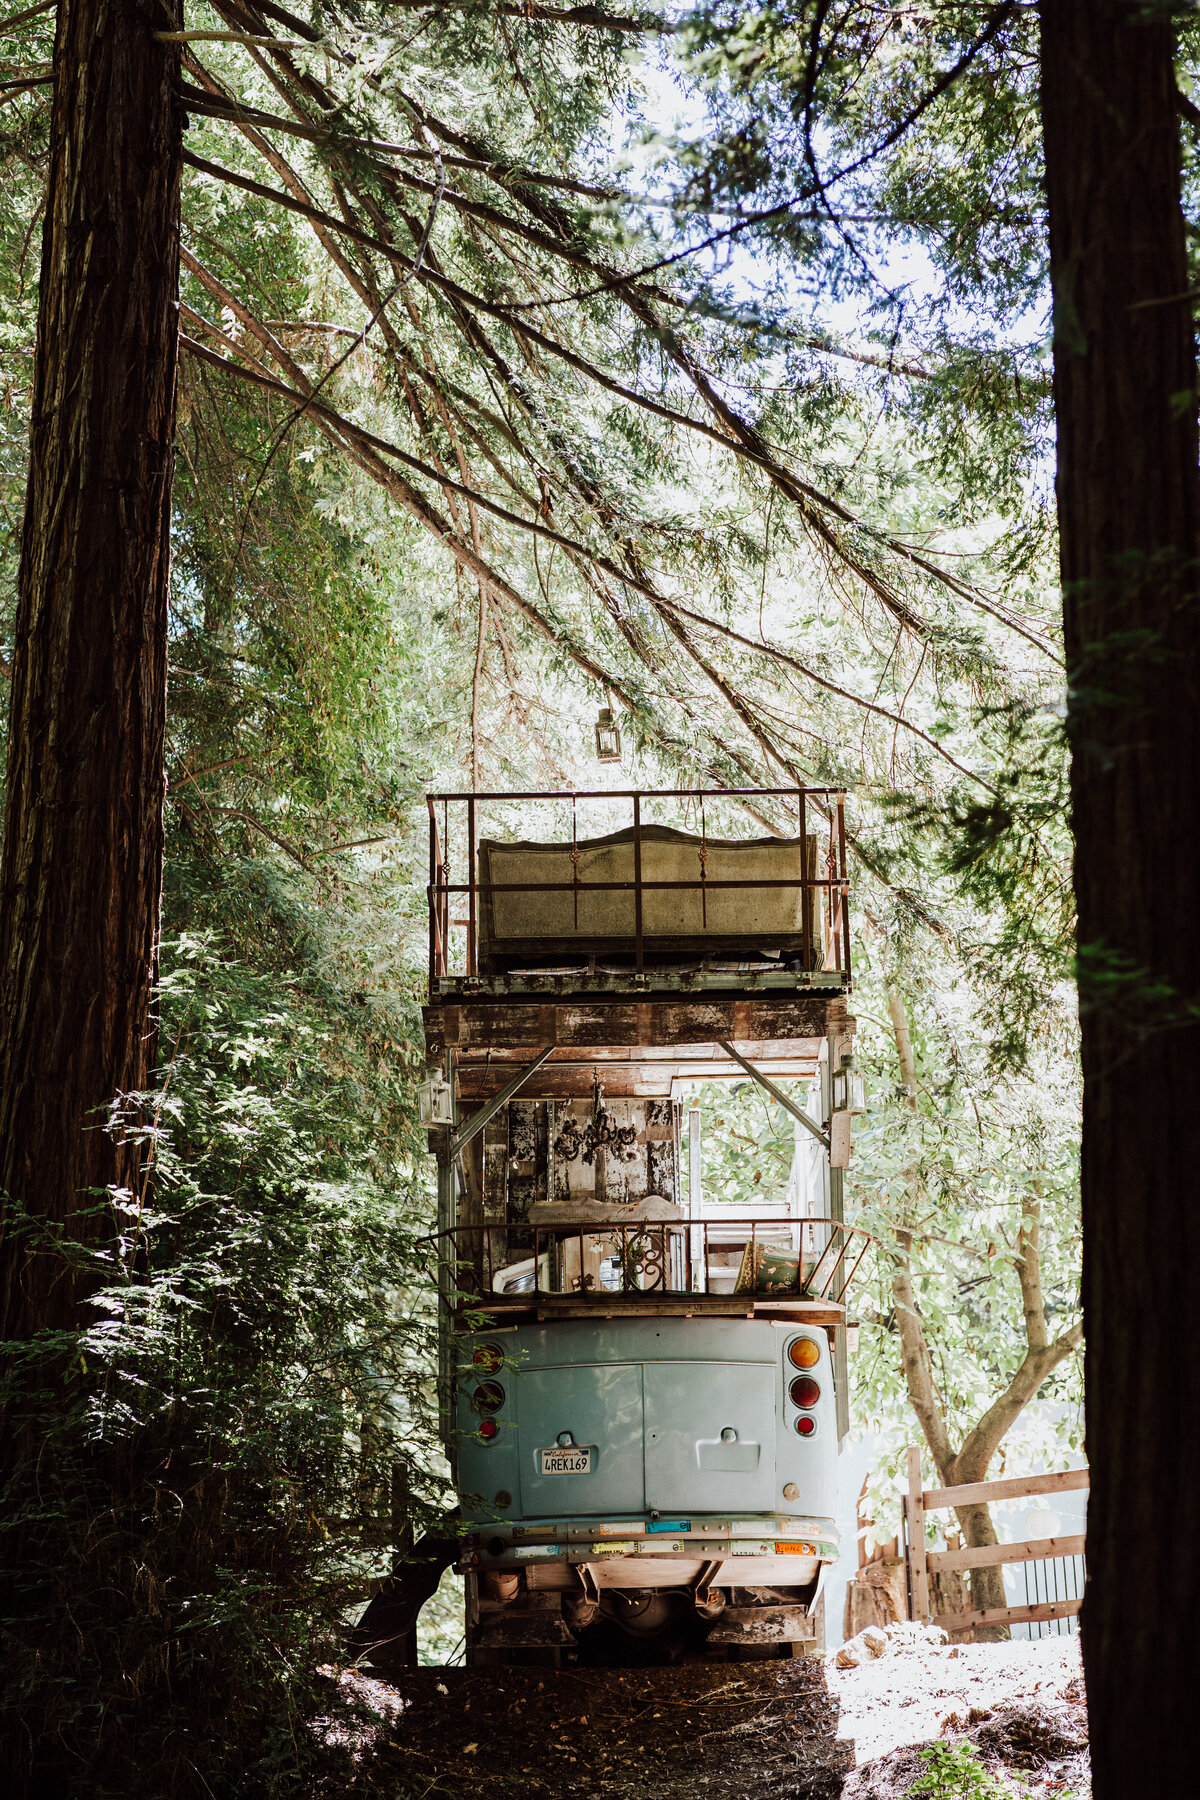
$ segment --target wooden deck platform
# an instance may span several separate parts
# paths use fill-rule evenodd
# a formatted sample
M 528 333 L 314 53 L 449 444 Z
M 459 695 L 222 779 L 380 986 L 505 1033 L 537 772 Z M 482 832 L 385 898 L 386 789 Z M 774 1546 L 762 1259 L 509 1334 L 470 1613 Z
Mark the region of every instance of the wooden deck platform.
M 773 1299 L 751 1295 L 716 1296 L 649 1293 L 637 1299 L 626 1295 L 542 1295 L 519 1301 L 479 1300 L 478 1311 L 496 1322 L 484 1329 L 570 1319 L 659 1318 L 720 1318 L 743 1319 L 765 1317 L 782 1322 L 834 1329 L 845 1322 L 845 1306 L 825 1300 Z M 461 1313 L 456 1328 L 467 1329 Z
M 854 1032 L 843 985 L 816 990 L 796 986 L 786 990 L 689 994 L 676 990 L 559 994 L 543 997 L 467 992 L 436 996 L 423 1010 L 427 1048 L 431 1061 L 453 1053 L 464 1102 L 481 1102 L 494 1096 L 519 1066 L 550 1045 L 554 1052 L 522 1091 L 525 1098 L 564 1098 L 590 1094 L 594 1073 L 600 1072 L 609 1096 L 668 1096 L 679 1081 L 746 1077 L 720 1046 L 727 1040 L 771 1077 L 813 1077 L 826 1039 L 835 1039 L 848 1049 Z

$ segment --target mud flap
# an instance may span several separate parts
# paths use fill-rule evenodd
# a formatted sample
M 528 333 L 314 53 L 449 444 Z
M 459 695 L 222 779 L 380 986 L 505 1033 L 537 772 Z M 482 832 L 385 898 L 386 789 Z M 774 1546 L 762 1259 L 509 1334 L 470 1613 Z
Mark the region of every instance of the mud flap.
M 526 1605 L 519 1611 L 512 1608 L 482 1614 L 474 1643 L 480 1649 L 566 1648 L 575 1645 L 577 1640 L 563 1618 L 561 1597 L 557 1593 L 529 1594 Z
M 813 1618 L 805 1607 L 786 1605 L 760 1605 L 746 1607 L 728 1606 L 722 1611 L 707 1638 L 708 1645 L 759 1645 L 810 1642 L 817 1636 Z

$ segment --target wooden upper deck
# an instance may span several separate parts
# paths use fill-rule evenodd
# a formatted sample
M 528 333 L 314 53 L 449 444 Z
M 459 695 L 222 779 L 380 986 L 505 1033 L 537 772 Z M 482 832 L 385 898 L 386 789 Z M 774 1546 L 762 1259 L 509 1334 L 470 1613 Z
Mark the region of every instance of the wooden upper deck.
M 453 1052 L 465 1096 L 486 1101 L 535 1054 L 552 1051 L 525 1092 L 549 1098 L 587 1094 L 598 1070 L 610 1095 L 669 1095 L 678 1081 L 745 1074 L 723 1047 L 730 1043 L 773 1076 L 813 1076 L 826 1039 L 849 1041 L 850 950 L 843 797 L 837 790 L 783 788 L 429 796 L 429 993 L 424 1026 L 430 1060 Z M 545 843 L 485 837 L 494 813 L 511 803 L 548 805 L 568 829 Z M 772 807 L 786 810 L 794 831 L 743 839 L 708 835 L 705 805 L 733 799 L 764 823 Z M 588 803 L 629 812 L 631 824 L 597 838 L 580 835 L 580 812 Z M 656 821 L 652 813 L 686 806 L 699 816 L 701 831 L 690 834 Z
M 842 1172 L 850 1157 L 849 1113 L 834 1114 L 831 1075 L 852 1043 L 850 944 L 843 796 L 835 790 L 778 789 L 429 796 L 429 993 L 424 1015 L 428 1058 L 439 1074 L 426 1085 L 430 1148 L 439 1161 L 438 1231 L 443 1318 L 463 1329 L 482 1314 L 510 1323 L 590 1318 L 765 1316 L 839 1329 L 848 1285 L 869 1239 L 842 1221 Z M 690 1110 L 684 1185 L 683 1092 L 698 1080 L 745 1080 L 749 1074 L 794 1116 L 800 1145 L 779 1217 L 704 1204 L 700 1112 Z M 708 825 L 731 799 L 771 835 L 712 836 Z M 816 1117 L 774 1083 L 777 1077 L 807 1079 Z M 517 839 L 538 806 L 550 809 L 551 836 Z

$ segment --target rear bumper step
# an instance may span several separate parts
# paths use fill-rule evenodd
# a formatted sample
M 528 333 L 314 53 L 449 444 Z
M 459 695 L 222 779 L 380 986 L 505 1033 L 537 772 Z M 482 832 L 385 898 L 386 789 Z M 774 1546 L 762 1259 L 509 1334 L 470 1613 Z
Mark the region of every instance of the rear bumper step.
M 816 1640 L 815 1622 L 804 1607 L 787 1605 L 764 1605 L 748 1607 L 725 1607 L 708 1635 L 708 1644 L 765 1644 L 785 1642 L 810 1642 Z

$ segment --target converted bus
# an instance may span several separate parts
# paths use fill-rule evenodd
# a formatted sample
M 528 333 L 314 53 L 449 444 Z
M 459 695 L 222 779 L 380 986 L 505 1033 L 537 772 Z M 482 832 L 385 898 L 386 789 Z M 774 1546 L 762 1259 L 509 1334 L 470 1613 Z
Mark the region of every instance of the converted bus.
M 838 1446 L 848 1420 L 845 1295 L 868 1238 L 843 1220 L 842 1182 L 862 1086 L 853 1066 L 843 794 L 833 789 L 430 795 L 428 1051 L 432 1072 L 421 1099 L 438 1165 L 443 1425 L 461 1507 L 467 1663 L 664 1660 L 802 1655 L 822 1645 L 821 1584 L 838 1555 L 835 1496 Z M 705 1196 L 702 1114 L 687 1102 L 697 1083 L 755 1080 L 794 1117 L 795 1149 L 787 1187 L 747 1209 Z M 774 835 L 710 836 L 712 814 L 767 823 Z M 548 821 L 536 842 L 503 835 L 516 810 Z M 777 1087 L 780 1077 L 808 1084 L 803 1103 Z

